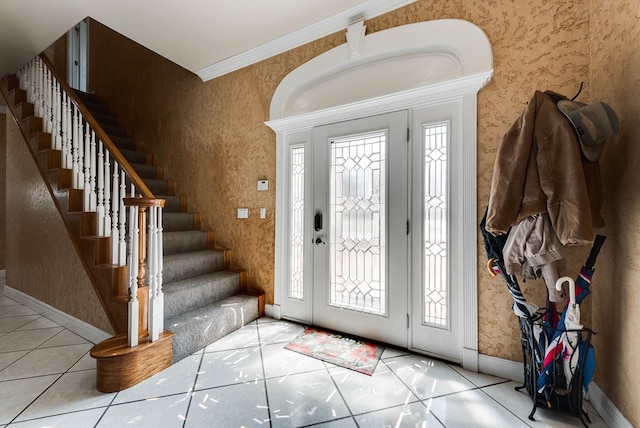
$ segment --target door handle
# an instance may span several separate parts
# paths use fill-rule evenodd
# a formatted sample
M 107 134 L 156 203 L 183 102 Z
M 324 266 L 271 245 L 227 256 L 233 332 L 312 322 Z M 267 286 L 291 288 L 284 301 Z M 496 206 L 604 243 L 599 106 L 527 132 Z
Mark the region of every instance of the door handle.
M 314 230 L 317 232 L 323 229 L 323 218 L 322 213 L 319 212 L 315 214 L 314 223 Z
M 316 246 L 317 245 L 322 245 L 320 244 L 325 245 L 326 243 L 326 242 L 320 238 L 316 238 L 314 242 Z

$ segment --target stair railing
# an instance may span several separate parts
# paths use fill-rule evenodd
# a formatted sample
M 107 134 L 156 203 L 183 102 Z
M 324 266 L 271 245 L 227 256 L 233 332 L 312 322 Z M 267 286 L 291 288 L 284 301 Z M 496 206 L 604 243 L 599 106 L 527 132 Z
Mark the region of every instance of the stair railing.
M 33 103 L 35 116 L 42 118 L 44 131 L 51 134 L 51 149 L 60 151 L 62 168 L 71 170 L 72 188 L 84 191 L 83 211 L 95 213 L 97 218 L 95 237 L 111 237 L 110 263 L 114 266 L 128 266 L 128 342 L 130 347 L 137 346 L 139 339 L 148 335 L 148 341 L 157 341 L 163 329 L 162 254 L 162 211 L 164 200 L 156 198 L 124 157 L 75 92 L 56 72 L 46 56 L 41 55 L 34 58 L 17 73 L 20 88 L 26 91 L 28 102 Z

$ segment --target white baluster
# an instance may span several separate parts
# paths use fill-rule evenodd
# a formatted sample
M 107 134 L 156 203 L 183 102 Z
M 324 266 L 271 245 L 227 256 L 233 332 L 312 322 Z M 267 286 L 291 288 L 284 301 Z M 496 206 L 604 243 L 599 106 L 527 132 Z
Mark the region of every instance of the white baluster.
M 77 107 L 74 103 L 73 110 L 72 137 L 71 141 L 72 153 L 72 184 L 74 189 L 80 188 L 80 183 L 84 181 L 80 179 L 79 151 L 80 142 L 79 133 L 79 113 Z
M 111 225 L 112 259 L 112 263 L 115 265 L 121 266 L 122 264 L 119 258 L 119 229 L 118 224 L 120 213 L 120 202 L 121 198 L 119 195 L 119 165 L 114 161 L 113 184 L 112 210 L 111 215 L 112 227 Z
M 51 76 L 51 71 L 48 69 L 43 70 L 43 82 L 44 86 L 43 91 L 43 123 L 45 132 L 50 133 L 52 132 L 53 125 L 52 120 L 53 115 L 52 104 L 52 94 L 53 88 Z
M 63 169 L 70 169 L 72 164 L 70 150 L 70 146 L 69 142 L 70 136 L 69 134 L 71 109 L 69 107 L 67 94 L 63 92 L 62 97 L 62 123 L 61 127 L 62 143 L 62 152 L 61 156 L 62 166 Z
M 44 78 L 43 65 L 41 61 L 38 61 L 37 78 L 36 90 L 37 100 L 37 111 L 36 116 L 42 118 L 44 115 Z
M 62 101 L 61 98 L 61 90 L 59 82 L 54 78 L 54 91 L 53 114 L 53 130 L 52 128 L 53 138 L 52 143 L 55 150 L 62 151 L 61 134 L 61 127 L 62 123 L 61 106 Z
M 125 237 L 126 229 L 126 216 L 124 204 L 124 199 L 126 196 L 126 186 L 125 181 L 126 177 L 124 172 L 122 169 L 120 172 L 120 192 L 119 205 L 118 228 L 119 235 L 118 250 L 118 264 L 123 265 L 126 261 L 126 241 Z
M 129 237 L 130 249 L 130 255 L 127 262 L 129 273 L 129 287 L 130 295 L 128 307 L 128 340 L 130 348 L 138 345 L 138 319 L 139 303 L 137 298 L 138 286 L 137 280 L 138 272 L 138 237 L 139 233 L 138 228 L 138 208 L 134 206 L 129 207 L 129 219 L 130 233 Z
M 163 319 L 164 299 L 161 281 L 162 237 L 161 220 L 162 222 L 162 208 L 158 207 L 151 207 L 149 210 L 149 246 L 148 250 L 149 282 L 149 333 L 150 341 L 154 341 L 158 339 L 163 329 Z
M 95 132 L 91 129 L 91 134 L 89 151 L 84 154 L 89 160 L 89 167 L 87 173 L 89 176 L 90 201 L 89 207 L 89 211 L 95 212 L 97 207 L 97 193 L 96 195 L 97 187 L 97 164 L 96 155 L 97 147 L 96 143 Z M 89 124 L 87 123 L 84 125 L 90 130 Z
M 84 211 L 93 211 L 91 208 L 91 194 L 93 190 L 91 180 L 91 160 L 90 156 L 91 150 L 91 131 L 89 126 L 85 122 L 84 126 L 83 151 L 83 155 L 81 158 L 81 162 L 83 173 L 84 182 L 83 186 L 84 204 Z
M 99 139 L 98 144 L 97 181 L 97 205 L 96 209 L 98 221 L 97 229 L 98 236 L 105 236 L 105 184 L 104 175 L 105 171 L 104 162 L 104 150 L 102 141 Z M 95 157 L 95 134 L 92 130 L 92 141 L 94 157 Z
M 110 159 L 110 155 L 108 150 L 104 150 L 104 169 L 103 173 L 104 187 L 104 217 L 103 226 L 104 236 L 111 237 L 111 214 L 112 210 L 111 203 L 111 194 Z M 112 257 L 111 263 L 115 262 Z M 112 240 L 112 247 L 115 246 Z M 101 152 L 103 149 L 101 146 Z

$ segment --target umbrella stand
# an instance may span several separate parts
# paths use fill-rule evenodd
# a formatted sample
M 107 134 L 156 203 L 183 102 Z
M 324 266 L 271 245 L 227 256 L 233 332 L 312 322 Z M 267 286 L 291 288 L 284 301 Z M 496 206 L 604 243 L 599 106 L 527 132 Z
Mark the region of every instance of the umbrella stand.
M 541 309 L 526 300 L 518 284 L 516 277 L 506 273 L 502 252 L 508 233 L 495 237 L 485 229 L 487 212 L 486 210 L 479 226 L 483 237 L 488 260 L 487 269 L 492 276 L 501 275 L 513 300 L 513 309 L 518 318 L 523 358 L 524 384 L 515 390 L 526 389 L 533 402 L 533 407 L 529 415 L 529 420 L 534 420 L 535 411 L 540 407 L 578 417 L 584 426 L 591 422 L 583 406 L 583 392 L 588 390 L 595 365 L 594 351 L 590 343 L 593 332 L 589 328 L 571 329 L 565 325 L 566 308 L 556 325 L 549 325 L 549 320 L 558 317 L 554 305 L 547 305 L 547 309 Z M 575 297 L 573 301 L 577 306 L 590 292 L 589 288 L 596 258 L 605 239 L 605 236 L 597 235 L 589 256 L 575 282 Z M 575 335 L 577 346 L 570 342 L 566 347 L 571 349 L 578 358 L 569 361 L 567 375 L 565 371 L 564 358 L 565 345 L 560 339 L 568 334 Z M 555 313 L 546 313 L 551 310 Z
M 549 326 L 544 325 L 544 312 L 531 317 L 519 317 L 525 374 L 524 385 L 516 390 L 526 388 L 533 402 L 533 407 L 529 415 L 529 420 L 535 420 L 534 415 L 538 407 L 556 411 L 580 418 L 583 425 L 587 428 L 587 422 L 591 422 L 582 405 L 584 391 L 588 390 L 588 386 L 592 376 L 595 364 L 591 342 L 593 331 L 579 324 L 579 305 L 590 293 L 589 287 L 596 258 L 605 238 L 601 236 L 597 236 L 590 254 L 575 281 L 567 276 L 557 280 L 556 287 L 561 286 L 563 282 L 570 282 L 570 298 L 546 348 L 540 352 L 541 339 L 535 332 Z

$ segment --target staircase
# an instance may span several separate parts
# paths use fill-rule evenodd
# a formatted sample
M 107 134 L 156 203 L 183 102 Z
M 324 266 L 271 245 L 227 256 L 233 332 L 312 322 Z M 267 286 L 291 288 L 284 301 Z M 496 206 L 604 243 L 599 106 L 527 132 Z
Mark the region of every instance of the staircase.
M 153 165 L 153 157 L 144 151 L 144 145 L 132 139 L 131 134 L 119 126 L 117 118 L 110 115 L 107 107 L 96 95 L 77 92 L 82 101 L 142 179 L 157 199 L 165 199 L 163 219 L 163 279 L 165 328 L 174 333 L 173 358 L 174 363 L 263 315 L 263 307 L 259 307 L 260 294 L 248 291 L 246 285 L 246 272 L 230 267 L 230 249 L 216 248 L 213 231 L 200 231 L 199 215 L 186 212 L 186 197 L 175 196 L 175 184 L 163 178 L 163 169 Z
M 153 165 L 153 156 L 145 152 L 143 144 L 134 140 L 131 133 L 121 128 L 104 103 L 94 95 L 75 91 L 73 96 L 83 107 L 85 118 L 92 127 L 101 129 L 97 133 L 101 140 L 110 139 L 119 152 L 111 155 L 123 157 L 139 177 L 155 199 L 163 199 L 165 203 L 162 215 L 162 265 L 160 282 L 164 295 L 164 328 L 171 332 L 161 333 L 156 343 L 146 336 L 146 286 L 136 292 L 142 308 L 139 314 L 127 314 L 127 306 L 132 300 L 127 279 L 127 267 L 108 263 L 110 248 L 115 245 L 111 238 L 97 237 L 95 214 L 82 208 L 83 191 L 72 188 L 70 171 L 61 166 L 59 150 L 52 149 L 52 134 L 44 131 L 43 120 L 34 116 L 34 105 L 29 103 L 15 76 L 8 76 L 1 80 L 0 88 L 10 110 L 16 120 L 68 229 L 95 289 L 116 332 L 125 333 L 133 320 L 140 319 L 140 345 L 132 347 L 127 345 L 127 334 L 122 334 L 99 344 L 92 351 L 92 356 L 98 359 L 98 389 L 104 392 L 111 392 L 129 387 L 167 366 L 188 356 L 264 314 L 264 293 L 247 289 L 245 271 L 230 266 L 230 250 L 216 247 L 213 231 L 201 231 L 199 215 L 187 212 L 186 197 L 176 196 L 176 184 L 164 179 L 163 169 Z

